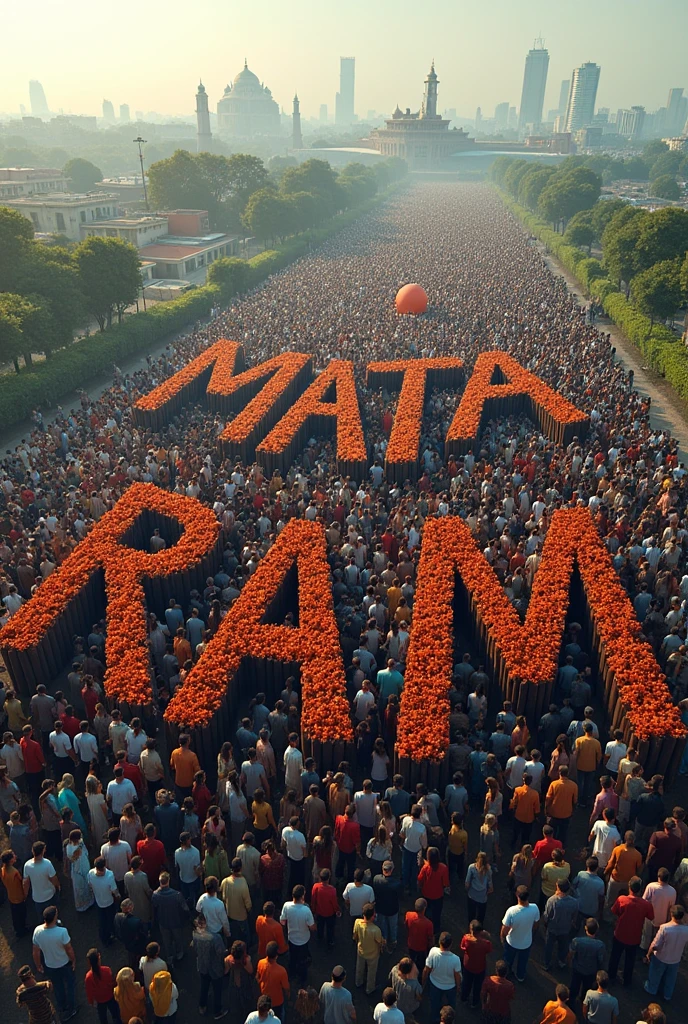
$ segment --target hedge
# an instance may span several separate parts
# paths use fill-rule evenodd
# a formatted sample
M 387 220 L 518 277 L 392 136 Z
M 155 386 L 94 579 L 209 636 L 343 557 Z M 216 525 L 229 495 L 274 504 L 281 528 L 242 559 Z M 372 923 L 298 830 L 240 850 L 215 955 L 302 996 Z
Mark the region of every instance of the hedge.
M 533 235 L 540 239 L 561 264 L 575 277 L 585 294 L 593 297 L 601 303 L 606 314 L 640 350 L 650 366 L 662 374 L 684 400 L 688 400 L 688 350 L 670 329 L 661 324 L 652 324 L 649 317 L 641 312 L 606 275 L 603 265 L 597 260 L 587 256 L 580 248 L 566 244 L 563 238 L 537 216 L 516 202 L 501 190 L 496 189 L 505 205 Z
M 52 406 L 79 385 L 86 386 L 91 378 L 111 370 L 113 364 L 148 351 L 157 343 L 208 315 L 214 303 L 231 299 L 216 285 L 205 285 L 186 292 L 178 298 L 153 305 L 147 311 L 134 314 L 105 331 L 85 338 L 20 372 L 0 375 L 0 430 L 5 430 L 25 420 L 34 408 Z M 325 226 L 288 240 L 277 248 L 263 252 L 249 260 L 251 286 L 255 286 L 272 274 L 298 259 L 389 197 L 397 186 L 393 185 L 353 209 L 332 217 Z

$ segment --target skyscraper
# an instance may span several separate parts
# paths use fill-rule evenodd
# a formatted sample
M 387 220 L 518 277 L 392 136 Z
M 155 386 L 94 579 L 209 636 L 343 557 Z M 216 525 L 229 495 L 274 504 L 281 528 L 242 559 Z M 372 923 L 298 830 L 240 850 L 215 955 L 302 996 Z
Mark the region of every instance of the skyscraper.
M 501 131 L 507 128 L 509 111 L 509 102 L 503 102 L 497 105 L 496 105 L 494 114 L 495 128 L 497 131 Z
M 328 119 L 328 109 L 327 104 L 321 104 L 319 110 L 319 121 L 322 123 L 326 123 Z
M 212 147 L 212 138 L 207 94 L 202 82 L 199 82 L 196 98 L 197 132 L 197 152 L 210 152 Z
M 300 103 L 296 93 L 293 100 L 292 129 L 292 149 L 303 149 L 303 144 L 301 126 Z
M 535 40 L 534 47 L 528 53 L 526 58 L 519 115 L 519 130 L 524 131 L 527 125 L 539 125 L 542 120 L 542 114 L 549 62 L 549 55 L 544 46 L 544 41 L 540 38 Z
M 686 120 L 686 108 L 688 105 L 688 100 L 683 96 L 684 88 L 672 88 L 669 92 L 666 108 L 665 123 L 665 131 L 670 136 L 679 135 L 682 133 Z
M 558 106 L 558 114 L 565 115 L 566 113 L 570 88 L 570 79 L 568 80 L 562 80 L 560 88 L 560 92 Z
M 350 125 L 354 120 L 354 97 L 355 75 L 355 57 L 340 57 L 340 89 L 336 95 L 335 108 L 335 124 L 340 125 Z
M 592 124 L 594 114 L 596 97 L 600 74 L 600 67 L 593 62 L 587 62 L 580 67 L 573 70 L 567 106 L 565 128 L 565 132 L 572 132 Z
M 130 122 L 130 109 L 128 104 L 121 104 L 119 110 L 119 118 L 121 123 L 126 123 Z
M 37 117 L 49 117 L 50 113 L 45 94 L 42 84 L 36 80 L 29 81 L 29 92 L 32 116 Z
M 114 124 L 116 119 L 113 104 L 110 100 L 104 99 L 102 103 L 102 112 L 103 118 L 107 123 Z

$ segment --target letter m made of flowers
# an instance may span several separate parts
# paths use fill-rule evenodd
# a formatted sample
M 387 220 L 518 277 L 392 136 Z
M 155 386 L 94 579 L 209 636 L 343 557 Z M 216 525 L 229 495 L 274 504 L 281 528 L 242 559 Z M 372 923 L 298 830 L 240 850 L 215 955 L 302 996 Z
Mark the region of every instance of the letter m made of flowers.
M 131 486 L 115 506 L 102 517 L 66 561 L 41 584 L 34 597 L 24 604 L 0 632 L 0 649 L 16 688 L 26 693 L 33 691 L 38 683 L 48 681 L 59 674 L 72 653 L 73 635 L 86 635 L 93 621 L 99 618 L 105 597 L 107 622 L 105 690 L 109 698 L 138 707 L 152 698 L 146 598 L 147 587 L 161 613 L 170 596 L 181 595 L 207 576 L 208 561 L 219 541 L 219 525 L 212 511 L 194 499 L 162 491 L 154 485 L 138 483 Z M 154 555 L 142 549 L 161 519 L 170 520 L 171 544 Z
M 590 513 L 585 507 L 555 511 L 535 576 L 525 622 L 521 621 L 464 521 L 457 517 L 428 520 L 425 524 L 397 742 L 398 758 L 442 760 L 449 744 L 449 687 L 452 679 L 454 600 L 457 590 L 463 591 L 463 604 L 493 680 L 521 713 L 534 717 L 538 691 L 554 684 L 570 600 L 571 581 L 577 570 L 585 600 L 583 623 L 600 667 L 599 687 L 604 696 L 610 723 L 641 743 L 651 743 L 661 736 L 683 737 L 686 732 L 650 645 L 642 638 L 638 619 L 616 573 Z

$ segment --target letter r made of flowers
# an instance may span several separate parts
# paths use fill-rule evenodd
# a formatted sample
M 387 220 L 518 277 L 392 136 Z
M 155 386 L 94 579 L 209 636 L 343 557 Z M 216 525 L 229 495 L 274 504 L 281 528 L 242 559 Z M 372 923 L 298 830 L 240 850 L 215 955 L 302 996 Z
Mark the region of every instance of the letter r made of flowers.
M 544 545 L 524 624 L 505 594 L 495 574 L 461 517 L 429 519 L 425 523 L 397 741 L 397 754 L 401 758 L 441 760 L 449 744 L 449 687 L 452 679 L 454 602 L 457 581 L 467 599 L 464 603 L 485 649 L 490 672 L 515 702 L 515 710 L 525 713 L 531 688 L 548 685 L 555 678 L 570 599 L 571 580 L 577 569 L 598 657 L 604 661 L 606 686 L 614 688 L 608 706 L 622 727 L 639 742 L 667 734 L 680 739 L 686 732 L 650 645 L 642 638 L 637 616 L 623 588 L 589 511 L 583 507 L 555 511 Z
M 351 741 L 351 726 L 343 663 L 334 611 L 324 532 L 321 524 L 304 520 L 290 520 L 262 560 L 223 620 L 217 632 L 166 710 L 165 718 L 176 727 L 206 727 L 219 710 L 228 688 L 238 684 L 235 678 L 244 658 L 270 659 L 275 661 L 300 663 L 302 699 L 301 725 L 303 734 L 313 741 Z M 270 607 L 289 583 L 287 577 L 295 564 L 297 569 L 298 605 L 295 628 L 270 622 Z
M 27 693 L 58 675 L 72 652 L 72 636 L 87 634 L 105 599 L 107 624 L 105 654 L 106 660 L 105 689 L 109 698 L 139 706 L 152 698 L 149 652 L 146 590 L 150 594 L 160 615 L 172 594 L 182 596 L 206 577 L 219 536 L 219 525 L 211 509 L 196 500 L 161 490 L 152 484 L 135 483 L 96 524 L 65 562 L 42 583 L 34 596 L 24 604 L 0 633 L 0 648 L 15 686 Z M 162 517 L 171 521 L 170 540 L 175 541 L 156 554 L 142 549 Z

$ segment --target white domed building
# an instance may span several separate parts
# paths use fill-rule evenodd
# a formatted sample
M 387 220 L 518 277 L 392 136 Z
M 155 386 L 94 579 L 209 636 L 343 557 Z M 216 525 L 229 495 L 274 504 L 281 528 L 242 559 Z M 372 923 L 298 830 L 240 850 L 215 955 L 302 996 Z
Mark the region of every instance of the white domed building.
M 270 89 L 262 84 L 257 77 L 248 67 L 246 60 L 244 67 L 234 79 L 233 84 L 226 87 L 222 98 L 217 102 L 217 120 L 219 134 L 235 138 L 251 138 L 257 136 L 273 136 L 281 134 L 281 122 L 279 106 L 273 98 Z

